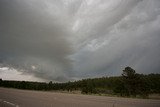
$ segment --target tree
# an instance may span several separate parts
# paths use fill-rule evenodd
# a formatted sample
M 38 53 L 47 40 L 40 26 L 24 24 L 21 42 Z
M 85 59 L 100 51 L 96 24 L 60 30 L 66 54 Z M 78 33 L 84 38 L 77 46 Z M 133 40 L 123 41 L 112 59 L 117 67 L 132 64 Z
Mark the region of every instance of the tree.
M 3 80 L 0 78 L 0 87 L 2 84 Z
M 115 93 L 119 93 L 121 97 L 122 96 L 125 96 L 126 92 L 127 92 L 125 87 L 124 86 L 124 80 L 123 82 L 122 78 L 119 78 L 115 83 L 115 88 L 114 86 L 113 90 Z
M 82 93 L 93 93 L 94 91 L 94 85 L 92 80 L 91 79 L 87 79 L 84 83 L 84 85 L 82 89 Z
M 122 76 L 125 78 L 131 78 L 129 79 L 135 78 L 135 74 L 136 74 L 135 70 L 130 67 L 126 67 L 123 71 Z
M 139 78 L 138 74 L 136 74 L 135 70 L 130 67 L 126 67 L 123 71 L 122 76 L 124 82 L 125 94 L 128 96 L 132 95 L 135 96 L 137 95 L 140 87 L 139 88 L 140 84 L 139 86 L 140 82 L 140 76 Z
M 50 81 L 48 85 L 48 89 L 51 90 L 52 90 L 53 86 L 52 81 Z

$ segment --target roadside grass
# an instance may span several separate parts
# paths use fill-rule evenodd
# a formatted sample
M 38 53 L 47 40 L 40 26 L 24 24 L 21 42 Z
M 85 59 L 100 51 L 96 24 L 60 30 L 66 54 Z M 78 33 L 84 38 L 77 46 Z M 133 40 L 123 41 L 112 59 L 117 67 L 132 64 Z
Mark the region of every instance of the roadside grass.
M 83 93 L 79 90 L 74 90 L 70 91 L 64 90 L 56 90 L 58 91 L 56 91 L 54 90 L 49 92 L 53 92 L 61 93 L 74 94 L 87 95 L 97 96 L 101 96 L 112 97 L 128 98 L 142 99 L 153 99 L 160 100 L 160 94 L 151 94 L 147 97 L 143 97 L 138 95 L 136 97 L 134 96 L 122 96 L 112 93 L 113 94 L 108 94 L 96 93 L 98 94 L 89 93 L 85 94 L 87 93 Z

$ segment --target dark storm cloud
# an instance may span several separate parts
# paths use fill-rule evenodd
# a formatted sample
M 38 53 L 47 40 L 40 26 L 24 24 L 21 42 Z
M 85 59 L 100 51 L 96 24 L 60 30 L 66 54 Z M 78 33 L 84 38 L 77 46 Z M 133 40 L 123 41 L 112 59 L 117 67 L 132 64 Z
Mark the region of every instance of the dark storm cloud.
M 88 34 L 85 37 L 81 36 L 80 41 L 83 43 L 79 47 L 79 53 L 78 51 L 73 58 L 78 59 L 74 66 L 78 73 L 83 78 L 84 74 L 87 77 L 97 76 L 110 75 L 120 75 L 125 66 L 130 66 L 134 68 L 137 72 L 142 73 L 153 73 L 151 72 L 157 73 L 159 69 L 160 60 L 159 56 L 160 52 L 159 50 L 160 44 L 160 25 L 159 27 L 160 21 L 160 2 L 157 0 L 152 1 L 148 0 L 141 1 L 141 0 L 134 1 L 130 0 L 122 1 L 118 1 L 120 2 L 112 7 L 112 11 L 108 11 L 105 9 L 91 15 L 87 17 L 91 18 L 95 18 L 95 19 L 89 28 L 89 31 L 83 32 L 78 35 Z M 77 32 L 82 32 L 81 30 L 88 28 L 87 23 L 83 23 L 82 28 Z M 86 18 L 85 22 L 91 21 Z M 95 16 L 98 15 L 99 19 Z M 107 5 L 107 0 L 106 3 Z
M 17 69 L 23 70 L 28 73 L 34 74 L 36 76 L 49 79 L 55 79 L 60 76 L 64 77 L 64 78 L 68 76 L 71 68 L 71 61 L 68 57 L 72 52 L 71 44 L 69 43 L 69 39 L 70 33 L 65 26 L 65 22 L 61 23 L 57 16 L 51 15 L 47 10 L 47 5 L 41 1 L 31 1 L 33 0 L 28 1 L 14 0 L 13 1 L 9 0 L 1 0 L 0 3 L 0 58 L 3 66 L 13 67 Z
M 0 67 L 4 66 L 16 69 L 24 74 L 30 74 L 45 79 L 59 81 L 63 81 L 88 77 L 92 77 L 110 75 L 120 75 L 125 66 L 130 66 L 140 73 L 158 73 L 160 61 L 160 35 L 160 0 L 0 0 Z

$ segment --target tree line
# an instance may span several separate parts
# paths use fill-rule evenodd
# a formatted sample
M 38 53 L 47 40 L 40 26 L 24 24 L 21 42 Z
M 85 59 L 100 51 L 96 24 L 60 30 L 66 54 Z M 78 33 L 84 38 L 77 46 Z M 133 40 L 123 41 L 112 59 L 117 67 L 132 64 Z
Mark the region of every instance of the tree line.
M 41 82 L 37 82 L 21 81 L 12 81 L 4 80 L 0 79 L 0 86 L 2 87 L 15 88 L 19 89 L 36 90 L 42 90 L 47 91 L 52 90 L 73 91 L 78 90 L 82 92 L 80 93 L 87 94 L 109 94 L 121 96 L 130 96 L 135 97 L 139 96 L 142 97 L 147 98 L 149 94 L 156 93 L 160 93 L 160 74 L 147 74 L 149 75 L 140 74 L 136 73 L 135 70 L 130 67 L 126 67 L 123 71 L 121 76 L 107 77 L 95 78 L 91 79 L 91 78 L 81 80 L 72 82 L 60 83 L 52 83 L 52 81 L 48 82 L 50 83 Z

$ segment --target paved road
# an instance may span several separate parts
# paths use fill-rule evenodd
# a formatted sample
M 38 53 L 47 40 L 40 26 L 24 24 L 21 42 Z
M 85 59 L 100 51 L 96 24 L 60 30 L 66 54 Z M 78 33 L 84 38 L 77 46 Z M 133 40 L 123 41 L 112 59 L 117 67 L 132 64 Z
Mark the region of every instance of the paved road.
M 146 99 L 148 100 L 140 99 L 121 98 L 113 97 L 95 96 L 84 95 L 70 94 L 58 93 L 50 92 L 32 91 L 20 90 L 14 89 L 0 88 L 0 107 L 160 107 L 160 100 L 152 100 Z

